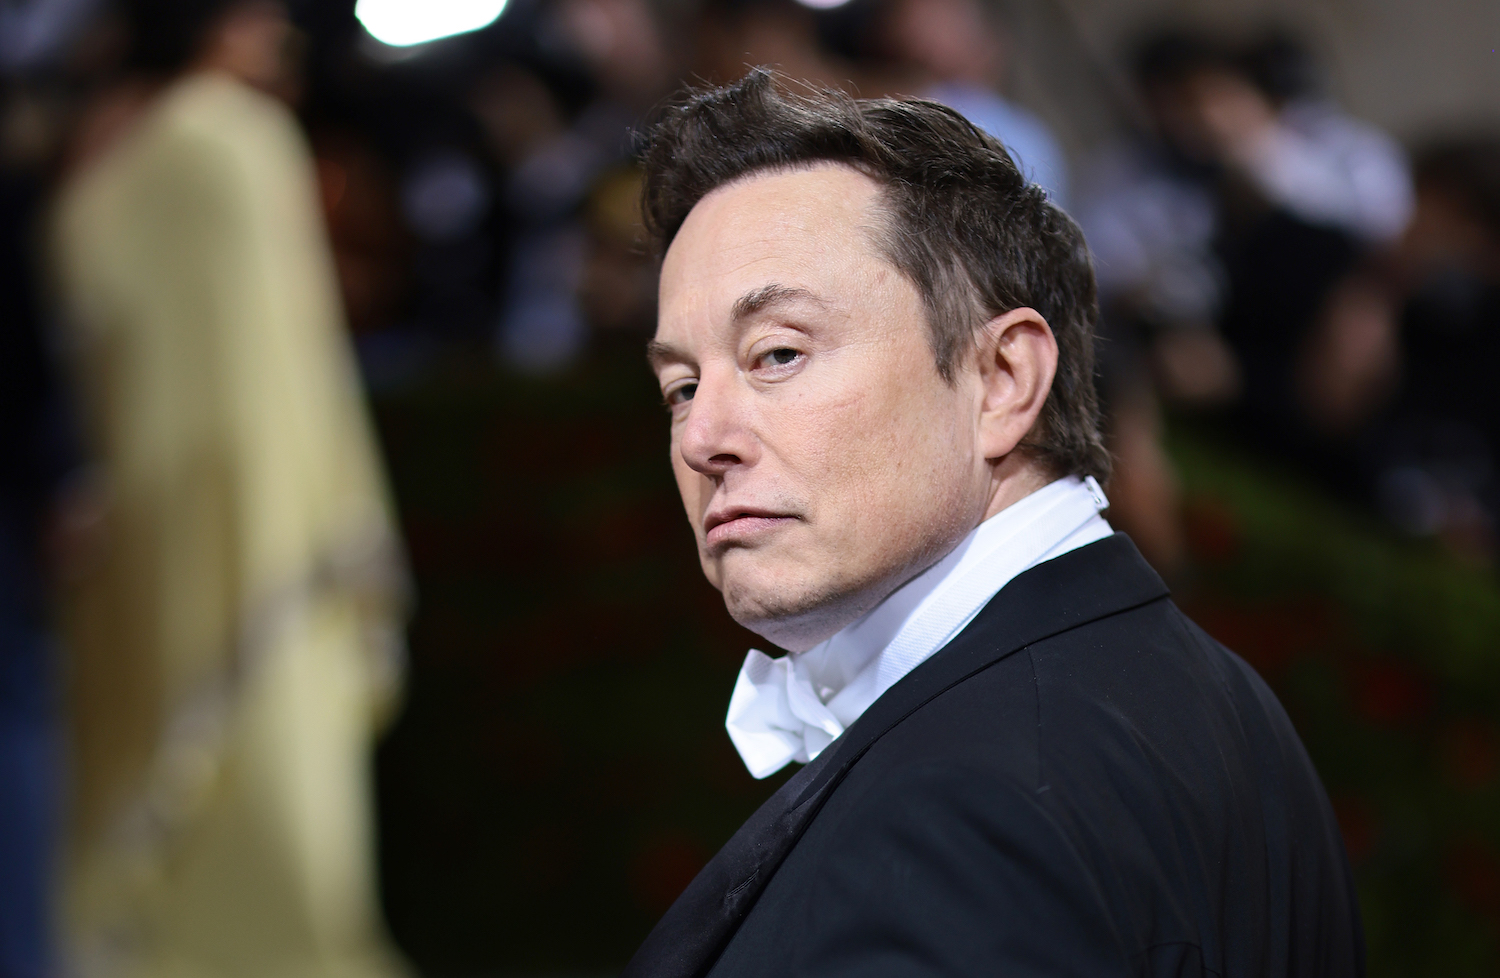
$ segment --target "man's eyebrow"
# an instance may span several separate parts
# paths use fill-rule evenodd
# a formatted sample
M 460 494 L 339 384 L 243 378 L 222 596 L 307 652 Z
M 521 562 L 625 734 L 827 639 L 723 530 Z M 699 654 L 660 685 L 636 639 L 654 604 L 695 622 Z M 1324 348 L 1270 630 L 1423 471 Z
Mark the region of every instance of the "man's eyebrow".
M 732 315 L 735 320 L 742 320 L 766 309 L 780 304 L 799 301 L 811 301 L 818 304 L 823 304 L 823 300 L 815 294 L 804 288 L 784 286 L 778 283 L 770 283 L 747 292 L 736 301 L 732 309 Z
M 648 362 L 654 370 L 668 363 L 684 363 L 688 361 L 687 355 L 673 345 L 653 339 L 646 344 L 646 355 Z
M 774 306 L 786 303 L 809 301 L 823 306 L 826 301 L 806 288 L 784 286 L 778 283 L 770 283 L 749 291 L 736 300 L 731 310 L 732 318 L 738 322 Z M 646 356 L 649 363 L 655 370 L 668 363 L 688 363 L 691 358 L 682 350 L 671 344 L 653 339 L 646 344 Z

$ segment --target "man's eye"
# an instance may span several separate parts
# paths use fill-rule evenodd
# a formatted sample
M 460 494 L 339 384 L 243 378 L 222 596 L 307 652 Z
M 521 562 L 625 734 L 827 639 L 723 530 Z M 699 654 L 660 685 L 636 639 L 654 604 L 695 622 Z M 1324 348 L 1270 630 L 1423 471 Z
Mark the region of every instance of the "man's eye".
M 801 355 L 799 351 L 789 348 L 778 348 L 768 352 L 761 357 L 762 361 L 771 366 L 783 366 L 792 363 Z
M 697 382 L 690 382 L 672 388 L 666 392 L 665 399 L 668 405 L 674 407 L 692 400 L 695 394 L 697 386 Z

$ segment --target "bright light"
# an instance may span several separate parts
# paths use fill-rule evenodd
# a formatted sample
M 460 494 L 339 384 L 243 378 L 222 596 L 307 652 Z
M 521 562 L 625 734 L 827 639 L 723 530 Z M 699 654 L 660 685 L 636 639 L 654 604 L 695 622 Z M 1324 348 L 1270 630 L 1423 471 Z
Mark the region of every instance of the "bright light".
M 365 29 L 376 39 L 387 45 L 405 47 L 483 28 L 496 20 L 506 6 L 506 0 L 357 0 L 355 15 Z
M 804 6 L 817 10 L 825 10 L 835 8 L 843 5 L 850 0 L 797 0 Z

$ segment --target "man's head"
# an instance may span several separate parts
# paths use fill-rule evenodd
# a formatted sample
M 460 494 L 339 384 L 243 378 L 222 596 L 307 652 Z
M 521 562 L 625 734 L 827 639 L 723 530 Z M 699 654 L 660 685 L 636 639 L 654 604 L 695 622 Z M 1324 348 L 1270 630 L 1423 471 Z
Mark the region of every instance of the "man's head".
M 781 96 L 767 73 L 757 72 L 733 87 L 697 94 L 655 128 L 646 154 L 645 219 L 664 254 L 659 327 L 650 355 L 672 413 L 672 460 L 705 571 L 738 621 L 792 651 L 809 647 L 849 623 L 948 551 L 979 522 L 1059 474 L 1107 476 L 1109 462 L 1099 438 L 1092 373 L 1093 275 L 1082 236 L 1074 223 L 1022 177 L 1001 146 L 948 109 L 928 102 Z
M 888 0 L 879 10 L 877 36 L 880 47 L 898 62 L 936 81 L 1003 86 L 1005 78 L 1006 37 L 993 6 L 974 0 Z
M 272 90 L 285 82 L 287 43 L 293 29 L 284 0 L 123 0 L 122 4 L 131 38 L 131 63 L 138 70 L 169 77 L 191 69 L 223 71 L 247 83 Z

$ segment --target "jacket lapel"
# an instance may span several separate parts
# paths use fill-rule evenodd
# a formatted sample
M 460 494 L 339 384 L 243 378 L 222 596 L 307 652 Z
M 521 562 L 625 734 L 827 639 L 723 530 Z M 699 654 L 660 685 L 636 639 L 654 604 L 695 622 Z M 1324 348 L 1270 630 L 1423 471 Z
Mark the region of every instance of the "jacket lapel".
M 1027 570 L 1007 585 L 952 642 L 912 671 L 877 700 L 839 739 L 788 781 L 760 807 L 700 873 L 658 923 L 624 971 L 622 978 L 700 978 L 709 971 L 783 860 L 850 768 L 880 737 L 939 694 L 1021 648 L 1083 624 L 1166 597 L 1169 591 L 1126 536 L 1119 533 Z

